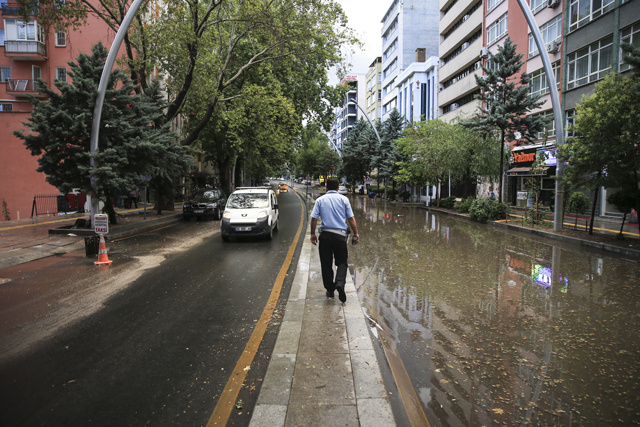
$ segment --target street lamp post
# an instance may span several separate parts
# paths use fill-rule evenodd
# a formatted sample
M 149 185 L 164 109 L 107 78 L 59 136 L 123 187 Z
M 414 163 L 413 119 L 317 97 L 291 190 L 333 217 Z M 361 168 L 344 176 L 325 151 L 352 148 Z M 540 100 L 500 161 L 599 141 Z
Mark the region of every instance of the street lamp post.
M 121 44 L 135 15 L 143 2 L 143 0 L 134 0 L 119 28 L 110 49 L 104 66 L 99 84 L 97 97 L 93 115 L 92 128 L 90 143 L 90 153 L 92 154 L 96 152 L 98 148 L 98 141 L 102 109 L 109 79 L 115 60 Z M 91 178 L 91 184 L 93 192 L 91 199 L 91 222 L 98 211 L 97 186 L 94 175 Z M 95 165 L 94 156 L 91 156 L 90 163 L 92 169 Z
M 530 9 L 525 0 L 517 0 L 520 7 L 532 31 L 545 70 L 550 91 L 556 129 L 556 143 L 558 147 L 564 144 L 564 122 L 557 88 L 555 78 L 548 53 L 541 34 L 534 17 Z M 558 232 L 562 230 L 562 212 L 564 193 L 562 178 L 564 165 L 562 161 L 556 161 L 556 170 L 554 224 L 554 231 Z

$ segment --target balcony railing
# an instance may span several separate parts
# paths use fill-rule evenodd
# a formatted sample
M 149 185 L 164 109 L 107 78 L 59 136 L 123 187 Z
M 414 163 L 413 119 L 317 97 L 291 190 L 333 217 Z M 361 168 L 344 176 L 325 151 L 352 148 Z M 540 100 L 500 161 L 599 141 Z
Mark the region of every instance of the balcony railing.
M 30 79 L 7 79 L 7 92 L 22 92 L 35 91 L 37 90 L 35 81 Z
M 37 41 L 9 40 L 5 40 L 5 54 L 36 54 L 43 58 L 46 56 L 46 49 L 44 43 Z

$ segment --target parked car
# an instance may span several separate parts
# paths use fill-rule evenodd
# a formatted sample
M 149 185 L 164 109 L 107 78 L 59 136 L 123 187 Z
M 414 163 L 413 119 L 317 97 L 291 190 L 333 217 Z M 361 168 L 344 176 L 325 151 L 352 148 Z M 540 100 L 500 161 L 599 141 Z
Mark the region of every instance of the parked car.
M 338 189 L 338 193 L 342 195 L 346 195 L 348 194 L 348 190 L 347 190 L 346 186 L 341 185 Z
M 272 189 L 263 187 L 243 187 L 233 192 L 229 197 L 227 201 L 226 208 L 223 214 L 221 224 L 221 236 L 224 241 L 228 241 L 230 237 L 237 236 L 264 236 L 271 241 L 273 235 L 273 231 L 277 231 L 279 222 L 279 214 L 278 205 L 275 193 Z
M 278 188 L 280 192 L 288 192 L 288 185 L 286 183 L 282 182 L 281 181 Z
M 223 192 L 217 189 L 206 189 L 204 190 L 198 190 L 193 193 L 188 201 L 183 204 L 183 217 L 187 220 L 193 217 L 199 218 L 202 217 L 212 217 L 217 220 L 219 220 L 226 204 L 226 198 Z

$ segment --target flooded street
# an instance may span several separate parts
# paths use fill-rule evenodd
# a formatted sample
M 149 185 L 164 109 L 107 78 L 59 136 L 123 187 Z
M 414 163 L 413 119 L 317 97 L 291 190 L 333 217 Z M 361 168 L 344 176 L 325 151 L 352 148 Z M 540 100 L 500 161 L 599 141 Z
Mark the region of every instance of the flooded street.
M 350 262 L 359 296 L 365 310 L 381 328 L 381 337 L 402 360 L 406 374 L 430 423 L 435 426 L 490 425 L 627 425 L 640 423 L 640 264 L 616 256 L 514 232 L 506 232 L 443 214 L 434 215 L 421 208 L 408 208 L 359 196 L 351 197 L 362 243 L 350 250 Z

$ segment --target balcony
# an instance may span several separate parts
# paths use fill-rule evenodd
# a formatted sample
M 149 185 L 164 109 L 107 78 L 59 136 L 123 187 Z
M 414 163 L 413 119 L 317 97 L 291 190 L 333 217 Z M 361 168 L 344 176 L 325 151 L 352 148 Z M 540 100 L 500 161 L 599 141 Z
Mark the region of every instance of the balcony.
M 17 98 L 25 98 L 30 95 L 38 97 L 43 97 L 44 95 L 37 91 L 36 82 L 30 79 L 6 79 L 6 92 L 8 95 L 12 95 Z
M 5 40 L 5 56 L 14 59 L 12 60 L 33 61 L 47 61 L 45 46 L 44 43 L 37 41 L 9 40 Z

